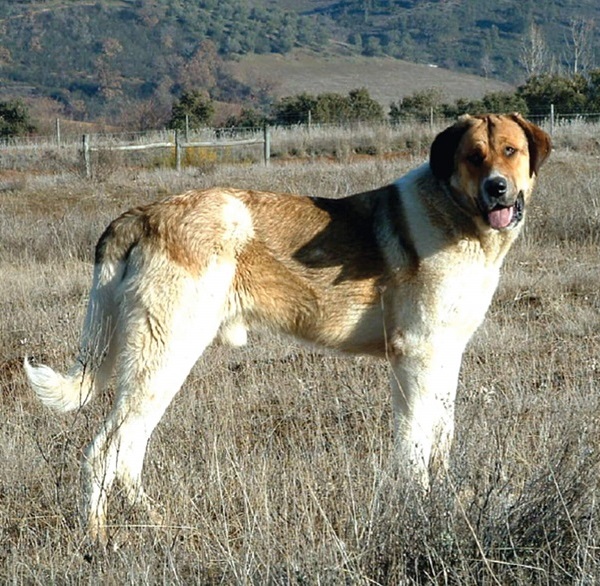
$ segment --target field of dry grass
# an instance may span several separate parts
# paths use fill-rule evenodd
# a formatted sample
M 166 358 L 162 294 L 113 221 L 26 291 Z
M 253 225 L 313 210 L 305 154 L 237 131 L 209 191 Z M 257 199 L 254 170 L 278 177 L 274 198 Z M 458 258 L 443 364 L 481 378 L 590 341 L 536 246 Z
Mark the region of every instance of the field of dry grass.
M 493 91 L 513 91 L 513 87 L 504 82 L 449 70 L 431 65 L 414 63 L 388 57 L 367 57 L 333 54 L 326 56 L 322 53 L 312 54 L 305 50 L 297 50 L 285 55 L 275 54 L 248 54 L 229 64 L 234 76 L 243 81 L 255 83 L 259 80 L 272 86 L 274 94 L 280 97 L 295 95 L 305 92 L 312 94 L 333 92 L 345 95 L 353 89 L 365 87 L 371 96 L 387 110 L 390 104 L 416 92 L 436 88 L 442 90 L 445 100 L 452 102 L 459 98 L 478 99 Z
M 69 166 L 41 160 L 39 171 L 0 171 L 0 264 L 2 279 L 0 342 L 0 581 L 4 583 L 213 584 L 594 584 L 600 581 L 600 528 L 598 524 L 600 327 L 598 249 L 600 238 L 600 170 L 594 130 L 557 136 L 557 149 L 543 171 L 523 236 L 511 253 L 487 320 L 466 352 L 458 395 L 456 436 L 449 475 L 438 480 L 427 497 L 411 493 L 394 474 L 387 365 L 370 359 L 338 356 L 258 333 L 244 349 L 211 348 L 197 365 L 152 438 L 145 469 L 146 488 L 162 505 L 166 524 L 155 528 L 115 497 L 111 520 L 114 545 L 104 553 L 87 544 L 76 517 L 80 450 L 94 434 L 111 399 L 107 395 L 76 415 L 57 416 L 41 408 L 26 386 L 20 364 L 26 353 L 62 369 L 73 357 L 90 280 L 94 243 L 109 220 L 130 206 L 190 188 L 221 184 L 338 196 L 386 183 L 418 163 L 422 157 L 337 159 L 258 165 L 216 166 L 177 173 L 167 170 L 115 169 L 87 182 Z

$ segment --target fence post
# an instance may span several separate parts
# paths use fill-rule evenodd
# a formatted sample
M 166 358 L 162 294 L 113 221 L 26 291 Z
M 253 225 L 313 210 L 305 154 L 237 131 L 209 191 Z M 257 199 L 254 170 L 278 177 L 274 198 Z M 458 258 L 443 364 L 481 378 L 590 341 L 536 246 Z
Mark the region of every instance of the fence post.
M 60 123 L 60 119 L 58 118 L 56 118 L 56 132 L 57 146 L 60 147 L 61 145 L 61 140 Z
M 270 131 L 268 125 L 265 124 L 263 130 L 264 138 L 263 136 L 264 142 L 264 164 L 268 167 L 270 160 Z
M 552 135 L 554 134 L 555 122 L 555 111 L 554 104 L 550 104 L 550 134 Z
M 175 129 L 175 137 L 176 159 L 176 171 L 179 172 L 181 171 L 182 147 L 181 149 L 181 139 L 179 130 Z
M 92 177 L 90 150 L 89 135 L 84 133 L 83 138 L 83 151 L 82 151 L 85 173 L 85 175 L 88 179 Z

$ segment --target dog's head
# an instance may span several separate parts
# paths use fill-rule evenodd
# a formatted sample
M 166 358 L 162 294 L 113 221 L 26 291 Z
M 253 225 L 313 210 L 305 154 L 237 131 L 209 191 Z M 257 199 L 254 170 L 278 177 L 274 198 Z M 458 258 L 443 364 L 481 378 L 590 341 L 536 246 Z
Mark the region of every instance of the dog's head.
M 463 116 L 456 123 L 439 134 L 431 145 L 430 166 L 435 177 L 448 184 L 454 197 L 461 208 L 481 218 L 486 225 L 496 230 L 505 230 L 515 227 L 523 217 L 525 207 L 540 167 L 551 151 L 551 139 L 547 133 L 518 114 L 502 115 Z

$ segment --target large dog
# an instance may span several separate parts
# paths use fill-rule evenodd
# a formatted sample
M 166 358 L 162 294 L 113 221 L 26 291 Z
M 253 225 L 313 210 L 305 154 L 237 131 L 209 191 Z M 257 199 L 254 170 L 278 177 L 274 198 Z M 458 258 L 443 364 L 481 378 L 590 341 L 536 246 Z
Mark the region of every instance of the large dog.
M 83 509 L 91 537 L 106 541 L 106 500 L 114 480 L 119 479 L 132 502 L 150 506 L 141 484 L 143 461 L 149 437 L 200 355 L 216 337 L 236 345 L 245 344 L 247 330 L 256 326 L 281 331 L 307 341 L 351 353 L 365 353 L 389 360 L 392 368 L 391 385 L 399 451 L 411 474 L 425 484 L 432 467 L 446 464 L 453 430 L 455 393 L 461 360 L 466 344 L 483 319 L 496 288 L 503 259 L 519 233 L 538 170 L 552 149 L 549 135 L 518 115 L 465 116 L 434 138 L 428 162 L 386 187 L 336 200 L 220 188 L 190 192 L 126 212 L 110 224 L 97 244 L 93 282 L 78 358 L 65 376 L 45 366 L 24 365 L 31 385 L 43 403 L 62 412 L 80 408 L 116 374 L 116 396 L 112 410 L 82 458 Z

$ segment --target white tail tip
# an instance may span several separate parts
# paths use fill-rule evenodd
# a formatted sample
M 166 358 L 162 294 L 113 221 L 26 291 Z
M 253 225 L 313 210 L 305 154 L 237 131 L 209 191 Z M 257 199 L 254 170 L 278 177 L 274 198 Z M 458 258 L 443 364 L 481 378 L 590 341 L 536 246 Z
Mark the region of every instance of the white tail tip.
M 44 365 L 33 366 L 25 356 L 24 368 L 31 387 L 43 404 L 52 409 L 63 412 L 70 411 L 82 407 L 89 398 L 89 388 L 86 393 L 83 374 L 80 369 L 65 376 Z

